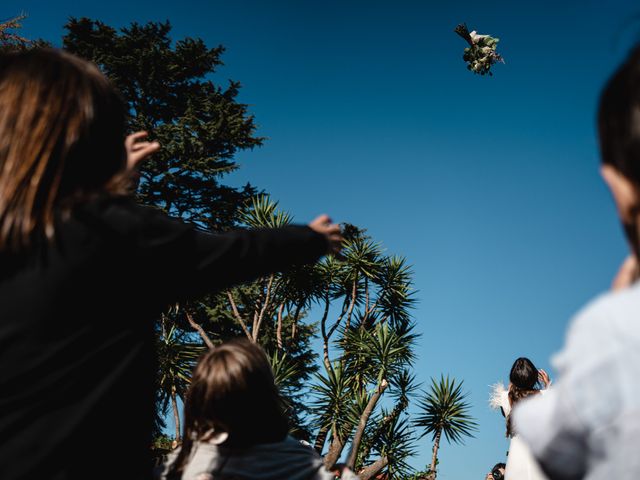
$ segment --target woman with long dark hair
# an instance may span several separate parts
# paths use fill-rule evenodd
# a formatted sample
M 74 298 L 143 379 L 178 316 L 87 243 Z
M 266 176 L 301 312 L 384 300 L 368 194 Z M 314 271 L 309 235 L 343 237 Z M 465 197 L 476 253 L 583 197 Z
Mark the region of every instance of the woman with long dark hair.
M 611 291 L 590 302 L 572 321 L 563 350 L 552 359 L 560 375 L 554 387 L 544 398 L 536 398 L 524 404 L 515 412 L 514 423 L 516 429 L 528 444 L 549 477 L 553 479 L 598 479 L 637 480 L 640 476 L 640 387 L 640 285 L 637 281 L 640 250 L 640 45 L 637 45 L 607 83 L 600 98 L 598 121 L 602 164 L 601 173 L 612 194 L 628 242 L 630 257 L 622 266 Z
M 300 263 L 312 263 L 326 253 L 339 249 L 341 230 L 324 216 L 305 226 L 211 234 L 134 202 L 131 196 L 131 166 L 159 146 L 134 142 L 125 148 L 125 105 L 110 83 L 93 64 L 58 50 L 34 50 L 0 55 L 0 476 L 2 480 L 33 479 L 143 479 L 150 476 L 148 457 L 154 407 L 155 352 L 154 321 L 166 306 Z
M 550 380 L 548 374 L 543 370 L 538 370 L 529 358 L 521 357 L 513 363 L 509 377 L 510 382 L 507 390 L 500 384 L 494 386 L 491 399 L 491 405 L 495 408 L 500 408 L 506 420 L 506 436 L 510 438 L 509 454 L 505 471 L 505 480 L 541 480 L 545 478 L 526 446 L 518 436 L 517 432 L 514 428 L 511 414 L 514 408 L 523 400 L 538 395 L 550 386 Z
M 241 478 L 267 480 L 331 480 L 336 477 L 324 469 L 322 460 L 314 449 L 288 436 L 288 421 L 284 413 L 282 402 L 268 359 L 261 347 L 247 340 L 243 339 L 225 343 L 210 350 L 203 355 L 195 369 L 185 402 L 184 413 L 184 439 L 181 448 L 172 454 L 162 475 L 162 480 L 209 480 Z M 357 478 L 349 472 L 345 472 L 341 478 Z

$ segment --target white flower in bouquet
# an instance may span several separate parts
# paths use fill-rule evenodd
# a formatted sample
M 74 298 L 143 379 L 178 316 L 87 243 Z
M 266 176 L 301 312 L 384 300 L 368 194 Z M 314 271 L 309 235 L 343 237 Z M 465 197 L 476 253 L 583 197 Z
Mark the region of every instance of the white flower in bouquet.
M 484 75 L 488 74 L 492 76 L 491 67 L 498 62 L 504 63 L 503 57 L 496 52 L 497 45 L 500 39 L 489 35 L 480 35 L 475 30 L 470 32 L 465 23 L 458 25 L 454 31 L 464 39 L 470 45 L 464 49 L 463 59 L 467 64 L 467 69 L 477 74 Z

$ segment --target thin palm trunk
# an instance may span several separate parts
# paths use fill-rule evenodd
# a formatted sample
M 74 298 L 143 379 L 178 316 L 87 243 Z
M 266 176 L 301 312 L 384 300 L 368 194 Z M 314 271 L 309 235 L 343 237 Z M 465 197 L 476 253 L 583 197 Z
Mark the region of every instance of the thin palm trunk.
M 254 328 L 252 329 L 252 333 L 254 342 L 258 341 L 260 328 L 262 324 L 265 314 L 270 303 L 271 298 L 272 288 L 275 276 L 271 275 L 269 278 L 264 297 L 264 301 L 257 317 L 254 321 Z
M 241 327 L 243 331 L 249 340 L 253 341 L 253 338 L 239 312 L 232 293 L 229 289 L 226 293 L 235 318 Z
M 399 403 L 394 408 L 390 414 L 383 418 L 380 427 L 376 431 L 370 441 L 366 442 L 363 448 L 362 454 L 362 458 L 368 458 L 372 446 L 378 439 L 383 429 L 397 418 L 399 414 L 406 409 Z
M 316 437 L 316 439 L 314 443 L 314 448 L 317 452 L 321 454 L 325 444 L 329 432 L 329 428 L 330 427 L 326 426 L 320 429 Z
M 356 301 L 357 289 L 357 274 L 353 281 L 352 288 L 351 298 L 350 303 L 345 322 L 345 332 L 349 330 L 351 321 L 351 317 L 353 313 Z M 345 365 L 347 356 L 343 356 L 342 360 L 340 362 L 342 369 Z M 337 322 L 336 325 L 337 328 Z
M 277 326 L 276 333 L 277 345 L 278 349 L 282 349 L 283 347 L 282 333 L 283 311 L 285 307 L 285 303 L 282 303 L 279 307 L 277 317 Z
M 175 428 L 175 438 L 178 443 L 182 442 L 180 434 L 181 429 L 179 413 L 177 402 L 176 392 L 174 387 L 171 394 L 171 400 L 174 418 Z
M 436 471 L 437 457 L 439 448 L 439 444 L 441 439 L 441 430 L 438 430 L 435 437 L 433 449 L 432 460 L 430 468 L 431 478 L 434 480 L 436 479 Z
M 350 326 L 351 321 L 351 317 L 355 306 L 356 301 L 357 289 L 357 283 L 358 277 L 356 276 L 353 281 L 352 288 L 351 297 L 351 301 L 347 315 L 345 326 L 345 330 L 348 330 Z
M 323 315 L 320 323 L 321 327 L 321 332 L 323 339 L 323 360 L 327 373 L 332 368 L 331 363 L 329 357 L 329 337 L 326 331 L 326 321 L 328 316 L 330 305 L 330 301 L 328 289 L 325 295 L 325 305 Z
M 347 466 L 352 469 L 354 468 L 357 457 L 357 455 L 367 423 L 378 401 L 389 384 L 384 378 L 377 387 L 375 391 L 369 400 L 359 420 L 358 426 L 354 435 L 351 452 L 347 461 Z
M 213 349 L 214 345 L 210 338 L 206 333 L 202 327 L 194 320 L 190 312 L 185 309 L 185 314 L 189 323 L 198 333 L 203 341 L 209 349 Z
M 338 437 L 338 435 L 334 432 L 333 438 L 328 451 L 327 455 L 325 455 L 324 459 L 325 469 L 332 470 L 340 457 L 344 448 L 344 441 Z
M 373 463 L 363 469 L 359 472 L 358 477 L 361 480 L 368 480 L 375 477 L 380 471 L 388 465 L 388 458 L 389 457 L 385 456 L 380 458 Z
M 303 304 L 302 302 L 297 305 L 294 315 L 292 325 L 291 338 L 295 338 L 297 333 L 297 327 Z

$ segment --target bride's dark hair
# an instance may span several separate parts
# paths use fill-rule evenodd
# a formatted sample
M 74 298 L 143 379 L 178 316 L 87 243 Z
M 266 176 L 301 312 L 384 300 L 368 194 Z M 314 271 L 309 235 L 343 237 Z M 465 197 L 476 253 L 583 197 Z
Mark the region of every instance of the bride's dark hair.
M 511 385 L 509 389 L 508 396 L 511 409 L 521 400 L 529 396 L 539 393 L 538 384 L 538 370 L 532 362 L 527 357 L 520 357 L 514 363 L 511 369 L 510 376 Z M 510 437 L 514 435 L 511 422 L 511 415 L 507 415 L 507 436 Z

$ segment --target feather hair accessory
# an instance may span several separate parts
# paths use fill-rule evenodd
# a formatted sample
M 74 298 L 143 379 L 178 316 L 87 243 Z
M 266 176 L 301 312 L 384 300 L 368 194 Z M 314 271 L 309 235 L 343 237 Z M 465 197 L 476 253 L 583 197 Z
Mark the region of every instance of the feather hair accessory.
M 497 382 L 491 386 L 491 391 L 489 399 L 489 404 L 492 409 L 497 410 L 501 409 L 503 406 L 503 400 L 506 395 L 509 395 L 507 390 L 502 382 Z

